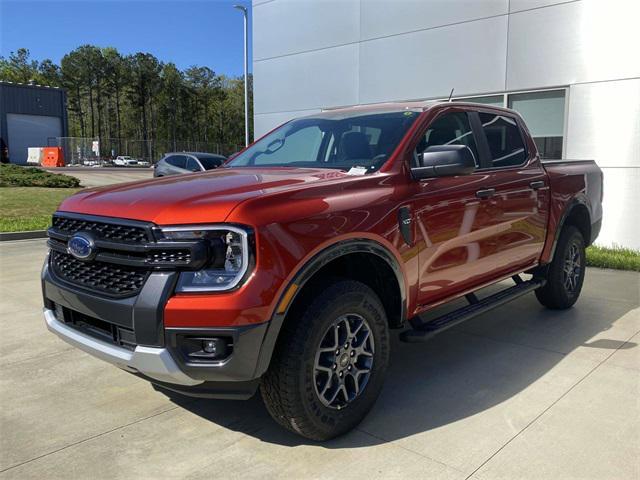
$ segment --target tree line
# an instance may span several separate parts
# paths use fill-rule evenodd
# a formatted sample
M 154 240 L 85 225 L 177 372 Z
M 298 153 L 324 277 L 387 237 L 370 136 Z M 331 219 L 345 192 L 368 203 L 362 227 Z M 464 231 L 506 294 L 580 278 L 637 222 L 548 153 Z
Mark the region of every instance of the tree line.
M 32 83 L 64 88 L 67 93 L 69 136 L 111 139 L 109 148 L 101 141 L 102 148 L 122 150 L 120 143 L 126 139 L 142 140 L 144 154 L 150 159 L 169 150 L 181 150 L 180 145 L 202 143 L 207 144 L 244 145 L 244 94 L 243 77 L 235 78 L 216 73 L 210 67 L 194 66 L 181 70 L 173 63 L 161 61 L 151 54 L 140 52 L 124 56 L 112 47 L 103 48 L 91 45 L 83 45 L 68 53 L 62 58 L 59 65 L 49 59 L 39 61 L 31 59 L 28 49 L 22 48 L 6 57 L 0 56 L 0 80 L 22 83 Z M 252 118 L 252 79 L 249 75 L 249 118 Z M 252 139 L 252 122 L 250 122 L 250 136 Z

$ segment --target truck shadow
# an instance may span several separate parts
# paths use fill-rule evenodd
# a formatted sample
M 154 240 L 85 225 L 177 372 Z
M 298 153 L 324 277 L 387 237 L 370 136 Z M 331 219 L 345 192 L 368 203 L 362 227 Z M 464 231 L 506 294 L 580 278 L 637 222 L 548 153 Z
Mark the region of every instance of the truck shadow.
M 573 385 L 619 349 L 639 348 L 629 338 L 640 329 L 638 274 L 617 273 L 629 277 L 623 292 L 613 290 L 613 285 L 602 288 L 601 280 L 587 282 L 583 296 L 575 307 L 566 311 L 550 311 L 541 307 L 533 295 L 529 295 L 450 330 L 423 344 L 403 344 L 393 335 L 391 362 L 384 388 L 374 408 L 355 431 L 332 441 L 318 444 L 325 448 L 354 448 L 374 445 L 408 437 L 448 425 L 453 429 L 460 429 L 460 435 L 479 439 L 492 433 L 486 428 L 503 424 L 525 424 L 546 409 Z M 190 411 L 225 428 L 240 432 L 266 442 L 290 446 L 315 443 L 285 431 L 272 421 L 258 395 L 246 402 L 198 400 L 172 395 L 172 401 Z M 479 421 L 459 422 L 479 414 L 486 416 Z M 435 311 L 424 318 L 435 316 Z

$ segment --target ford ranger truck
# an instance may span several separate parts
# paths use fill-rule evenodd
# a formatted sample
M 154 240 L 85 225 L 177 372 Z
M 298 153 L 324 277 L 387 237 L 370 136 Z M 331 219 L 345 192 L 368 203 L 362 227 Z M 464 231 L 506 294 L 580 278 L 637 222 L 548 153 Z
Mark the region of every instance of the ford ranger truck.
M 381 389 L 389 363 L 391 330 L 399 329 L 403 342 L 424 342 L 444 330 L 532 291 L 546 308 L 567 309 L 578 300 L 585 275 L 585 248 L 598 236 L 602 215 L 602 172 L 593 161 L 542 161 L 522 118 L 512 110 L 469 103 L 392 104 L 331 110 L 290 121 L 272 131 L 214 171 L 84 190 L 66 199 L 53 216 L 48 242 L 50 251 L 41 275 L 47 328 L 67 342 L 148 381 L 158 389 L 204 398 L 247 399 L 259 390 L 271 416 L 284 427 L 309 439 L 326 440 L 351 430 L 368 413 Z M 469 304 L 428 322 L 419 315 L 462 296 Z M 477 290 L 512 278 L 513 286 L 503 283 L 489 295 Z

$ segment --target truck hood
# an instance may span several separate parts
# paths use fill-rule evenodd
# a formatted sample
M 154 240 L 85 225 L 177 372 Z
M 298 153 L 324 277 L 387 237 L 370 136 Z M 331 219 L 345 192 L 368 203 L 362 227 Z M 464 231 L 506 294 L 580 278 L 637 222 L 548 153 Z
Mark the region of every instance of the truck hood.
M 161 225 L 221 222 L 227 218 L 234 208 L 244 201 L 258 196 L 284 190 L 299 188 L 311 184 L 333 181 L 348 176 L 344 172 L 330 169 L 272 168 L 221 168 L 206 173 L 186 174 L 84 190 L 66 199 L 59 207 L 61 211 L 148 221 Z

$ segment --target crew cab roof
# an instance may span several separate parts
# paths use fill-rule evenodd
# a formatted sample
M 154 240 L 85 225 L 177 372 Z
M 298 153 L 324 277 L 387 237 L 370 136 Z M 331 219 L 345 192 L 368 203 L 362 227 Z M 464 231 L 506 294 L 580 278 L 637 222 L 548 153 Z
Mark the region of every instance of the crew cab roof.
M 348 106 L 324 109 L 318 113 L 308 115 L 302 118 L 315 118 L 319 117 L 326 118 L 337 119 L 349 117 L 356 115 L 363 115 L 381 113 L 386 113 L 408 111 L 423 112 L 436 106 L 449 105 L 453 104 L 457 106 L 462 106 L 508 112 L 512 114 L 516 113 L 513 110 L 497 106 L 471 102 L 459 101 L 452 102 L 439 100 L 440 101 L 422 101 L 392 102 L 376 104 Z

